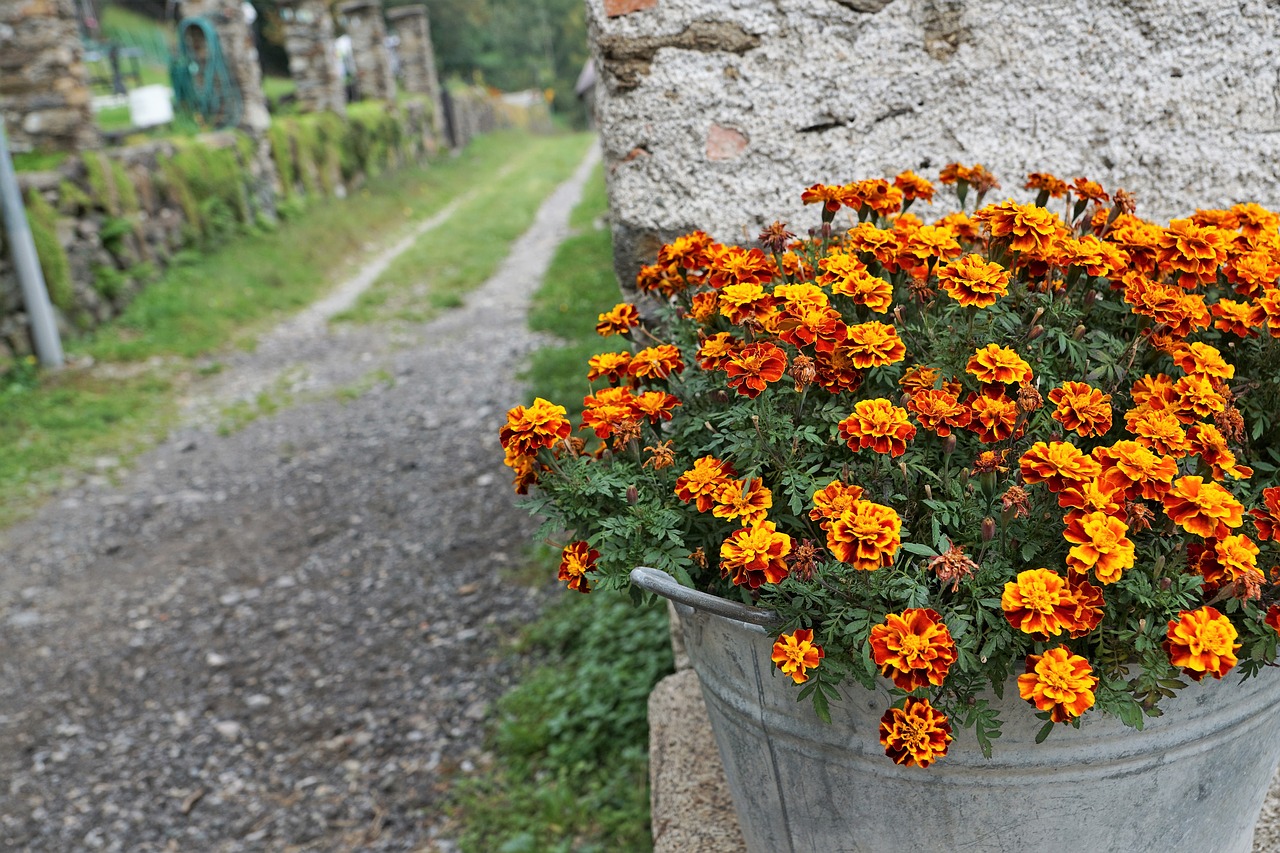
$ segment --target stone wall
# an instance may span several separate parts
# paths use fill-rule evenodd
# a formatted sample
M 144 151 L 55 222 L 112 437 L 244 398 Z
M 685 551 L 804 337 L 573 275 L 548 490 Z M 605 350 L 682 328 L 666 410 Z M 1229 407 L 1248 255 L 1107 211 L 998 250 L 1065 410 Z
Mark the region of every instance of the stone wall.
M 335 30 L 328 4 L 323 0 L 281 0 L 279 5 L 286 50 L 288 54 L 290 78 L 294 81 L 298 109 L 303 112 L 333 111 L 340 114 L 345 111 L 346 97 L 342 76 L 338 67 L 335 46 Z
M 816 182 L 838 183 L 914 169 L 929 176 L 946 162 L 982 163 L 1002 180 L 1004 193 L 1020 196 L 1024 176 L 1031 170 L 1086 177 L 1136 193 L 1140 215 L 1163 220 L 1201 208 L 1251 200 L 1280 208 L 1280 6 L 1273 2 L 1119 0 L 1115 2 L 975 0 L 736 0 L 587 0 L 588 20 L 600 82 L 599 119 L 608 169 L 618 275 L 626 283 L 665 239 L 700 226 L 722 239 L 740 240 L 779 217 L 799 233 L 818 222 L 815 211 L 801 209 L 800 190 Z
M 259 139 L 239 131 L 157 141 L 69 158 L 54 171 L 18 173 L 28 216 L 51 298 L 63 333 L 87 330 L 119 314 L 147 283 L 153 280 L 179 250 L 213 247 L 239 234 L 269 224 L 261 198 L 270 198 L 270 208 L 288 216 L 320 198 L 342 196 L 380 172 L 423 159 L 437 144 L 433 127 L 433 106 L 422 98 L 391 108 L 379 103 L 357 105 L 346 120 L 330 112 L 276 120 L 262 140 L 271 156 L 270 178 L 259 168 Z M 0 361 L 31 352 L 16 276 L 0 236 Z
M 240 92 L 242 106 L 237 127 L 253 134 L 263 134 L 271 122 L 262 85 L 261 70 L 252 32 L 245 20 L 243 12 L 243 0 L 183 0 L 181 8 L 184 18 L 205 17 L 213 23 L 230 73 Z
M 73 0 L 0 0 L 0 113 L 4 118 L 11 148 L 14 152 L 45 151 L 75 151 L 95 147 L 98 143 L 98 132 L 91 110 L 91 100 Z
M 428 97 L 437 105 L 437 119 L 442 118 L 440 86 L 438 79 L 427 10 L 424 5 L 411 5 L 394 8 L 387 13 L 387 19 L 394 34 L 398 37 L 401 80 L 406 91 Z
M 360 98 L 394 102 L 396 95 L 396 85 L 389 51 L 386 46 L 386 29 L 380 0 L 353 0 L 337 7 L 351 41 L 356 74 L 356 86 Z

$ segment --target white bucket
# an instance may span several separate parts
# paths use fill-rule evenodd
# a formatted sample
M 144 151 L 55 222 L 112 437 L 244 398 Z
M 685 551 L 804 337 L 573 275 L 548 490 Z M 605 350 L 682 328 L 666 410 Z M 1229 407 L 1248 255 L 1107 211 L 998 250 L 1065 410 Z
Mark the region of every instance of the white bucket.
M 131 90 L 128 95 L 131 124 L 137 128 L 145 128 L 170 123 L 173 119 L 172 92 L 169 87 L 161 85 L 148 85 Z

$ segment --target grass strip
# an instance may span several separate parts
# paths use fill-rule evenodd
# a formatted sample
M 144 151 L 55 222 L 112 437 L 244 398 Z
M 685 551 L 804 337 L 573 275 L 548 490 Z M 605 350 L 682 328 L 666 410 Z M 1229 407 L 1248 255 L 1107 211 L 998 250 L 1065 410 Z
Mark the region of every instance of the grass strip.
M 570 176 L 584 156 L 592 136 L 581 134 L 529 138 L 523 150 L 514 153 L 500 173 L 490 172 L 475 184 L 473 195 L 443 225 L 421 236 L 412 247 L 395 259 L 352 308 L 334 319 L 358 323 L 425 322 L 444 309 L 460 306 L 464 295 L 488 279 L 507 255 L 512 243 L 529 228 L 539 207 L 554 189 Z
M 0 375 L 0 527 L 28 512 L 48 490 L 62 484 L 64 472 L 83 470 L 101 456 L 127 457 L 155 442 L 172 423 L 177 393 L 201 370 L 193 360 L 231 344 L 251 347 L 258 334 L 286 313 L 313 302 L 391 233 L 399 231 L 405 222 L 429 216 L 528 149 L 531 139 L 526 133 L 506 132 L 479 137 L 460 155 L 383 176 L 346 199 L 316 204 L 275 230 L 244 235 L 207 254 L 185 253 L 160 279 L 147 287 L 121 316 L 90 337 L 65 342 L 69 354 L 93 356 L 94 366 L 39 374 L 29 362 L 20 362 Z
M 666 613 L 662 606 L 636 607 L 621 593 L 599 590 L 587 596 L 567 591 L 526 630 L 514 651 L 538 659 L 541 663 L 499 702 L 491 743 L 495 763 L 480 775 L 459 783 L 454 800 L 454 817 L 460 827 L 459 844 L 468 853 L 547 851 L 649 851 L 652 847 L 649 822 L 647 697 L 654 684 L 672 669 Z M 534 352 L 526 377 L 531 385 L 529 400 L 538 395 L 566 404 L 587 394 L 585 361 L 603 346 L 594 329 L 596 314 L 610 309 L 620 298 L 614 275 L 603 172 L 596 173 L 572 221 L 578 233 L 562 243 L 539 290 L 529 320 L 532 328 L 561 335 L 561 342 Z M 553 577 L 558 556 L 546 553 L 532 559 L 539 578 Z

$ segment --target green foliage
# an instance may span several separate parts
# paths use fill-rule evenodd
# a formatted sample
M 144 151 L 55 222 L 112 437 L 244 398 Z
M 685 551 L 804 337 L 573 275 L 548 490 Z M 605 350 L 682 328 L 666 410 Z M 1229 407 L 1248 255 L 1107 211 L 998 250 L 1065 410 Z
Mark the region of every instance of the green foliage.
M 268 135 L 272 153 L 272 157 L 279 175 L 282 189 L 282 199 L 287 200 L 293 195 L 295 184 L 295 173 L 292 141 L 287 123 L 283 120 L 278 119 L 272 122 L 268 130 Z
M 27 194 L 26 208 L 30 227 L 38 258 L 44 275 L 46 287 L 52 304 L 65 311 L 74 307 L 74 293 L 71 278 L 69 259 L 57 235 L 57 213 L 38 191 L 33 190 Z
M 10 156 L 16 172 L 30 172 L 51 171 L 56 169 L 60 166 L 71 156 L 69 152 L 61 151 L 48 152 L 35 151 L 14 153 Z

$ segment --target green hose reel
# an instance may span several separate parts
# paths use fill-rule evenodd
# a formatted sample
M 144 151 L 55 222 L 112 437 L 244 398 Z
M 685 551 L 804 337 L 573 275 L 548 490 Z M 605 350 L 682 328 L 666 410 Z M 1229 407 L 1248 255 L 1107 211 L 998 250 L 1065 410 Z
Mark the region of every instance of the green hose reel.
M 176 108 L 180 111 L 199 118 L 205 126 L 218 129 L 235 127 L 239 123 L 243 110 L 243 103 L 226 62 L 217 33 L 211 21 L 205 17 L 184 18 L 177 27 L 177 56 L 171 61 L 170 72 Z

